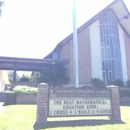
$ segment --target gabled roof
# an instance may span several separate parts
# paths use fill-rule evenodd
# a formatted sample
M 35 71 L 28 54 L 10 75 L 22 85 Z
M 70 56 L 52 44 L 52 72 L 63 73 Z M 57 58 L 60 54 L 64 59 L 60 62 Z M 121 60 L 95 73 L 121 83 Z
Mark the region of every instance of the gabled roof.
M 109 10 L 113 10 L 112 11 L 117 19 L 120 25 L 124 31 L 125 31 L 129 38 L 130 38 L 130 14 L 126 6 L 123 1 L 124 0 L 114 0 L 114 1 L 102 10 L 97 14 L 94 16 L 89 20 L 77 29 L 77 33 L 79 33 L 89 26 L 93 23 L 98 19 L 102 16 L 100 15 L 102 15 Z M 53 51 L 44 58 L 45 59 L 49 59 L 54 51 L 58 50 L 60 48 L 70 40 L 73 38 L 73 33 L 72 33 L 69 35 L 60 42 L 57 45 Z

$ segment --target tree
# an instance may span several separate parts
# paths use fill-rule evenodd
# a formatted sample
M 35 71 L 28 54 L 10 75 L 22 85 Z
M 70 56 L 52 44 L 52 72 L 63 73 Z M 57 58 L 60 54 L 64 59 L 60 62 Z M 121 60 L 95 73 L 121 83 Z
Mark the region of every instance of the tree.
M 2 1 L 0 1 L 0 15 L 1 17 L 2 9 L 1 8 L 4 4 L 4 2 Z
M 11 83 L 13 82 L 14 75 L 14 71 L 8 71 L 8 76 L 10 84 Z M 19 76 L 20 75 L 16 74 L 16 81 L 19 81 Z
M 104 84 L 103 80 L 101 80 L 98 78 L 92 78 L 91 83 L 93 87 L 105 87 L 105 82 Z
M 37 77 L 37 82 L 39 83 L 43 82 L 47 83 L 51 86 L 57 86 L 65 84 L 69 80 L 67 76 L 66 75 L 66 71 L 65 64 L 63 63 L 58 63 L 54 62 L 52 63 L 48 63 L 44 66 L 44 70 L 41 72 L 39 77 Z
M 30 81 L 30 76 L 28 75 L 24 75 L 24 73 L 22 77 L 20 77 L 19 81 L 25 82 Z

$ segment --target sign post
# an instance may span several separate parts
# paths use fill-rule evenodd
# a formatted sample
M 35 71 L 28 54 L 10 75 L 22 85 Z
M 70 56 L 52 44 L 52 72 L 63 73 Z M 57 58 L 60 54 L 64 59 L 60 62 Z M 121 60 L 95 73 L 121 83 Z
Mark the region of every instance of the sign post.
M 44 83 L 42 83 L 38 85 L 38 89 L 37 100 L 37 117 L 36 122 L 38 123 L 42 122 L 46 122 L 47 121 L 47 117 L 48 103 L 48 84 Z
M 73 0 L 73 55 L 74 61 L 73 59 L 74 65 L 74 87 L 77 88 L 79 87 L 79 75 L 78 72 L 79 74 L 78 69 L 78 45 L 77 30 L 77 22 L 76 11 L 77 13 L 76 6 L 76 1 L 78 0 Z

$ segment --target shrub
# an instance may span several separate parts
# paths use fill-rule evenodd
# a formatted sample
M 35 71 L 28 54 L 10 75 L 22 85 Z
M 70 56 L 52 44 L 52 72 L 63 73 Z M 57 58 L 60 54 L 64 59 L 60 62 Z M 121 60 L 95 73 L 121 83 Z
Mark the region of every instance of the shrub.
M 16 94 L 23 95 L 36 95 L 38 90 L 37 88 L 26 86 L 16 86 L 13 90 Z
M 53 63 L 46 63 L 48 64 L 44 65 L 44 68 L 41 72 L 39 76 L 38 74 L 36 81 L 37 79 L 37 83 L 39 83 L 43 82 L 49 84 L 49 86 L 55 86 L 53 87 L 62 86 L 64 84 L 66 84 L 69 80 L 69 79 L 66 75 L 66 71 L 67 73 L 66 69 L 65 64 L 60 62 L 61 63 L 55 62 L 51 62 Z
M 115 83 L 113 81 L 109 80 L 107 82 L 108 87 L 110 85 L 114 85 Z
M 124 87 L 124 82 L 122 80 L 118 79 L 114 82 L 114 85 L 121 87 Z
M 127 80 L 126 86 L 129 87 L 130 87 L 130 80 Z
M 93 78 L 91 81 L 93 87 L 105 87 L 105 83 L 103 81 L 98 78 Z
M 21 77 L 19 80 L 23 82 L 31 81 L 30 80 L 30 78 L 28 77 Z

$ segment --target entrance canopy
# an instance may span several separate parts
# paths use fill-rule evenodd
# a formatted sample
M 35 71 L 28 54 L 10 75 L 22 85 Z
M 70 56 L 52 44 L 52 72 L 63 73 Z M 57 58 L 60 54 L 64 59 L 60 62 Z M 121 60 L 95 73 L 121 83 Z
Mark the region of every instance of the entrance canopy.
M 56 62 L 61 62 L 68 63 L 68 60 L 64 59 L 65 60 L 61 59 L 63 60 L 59 59 L 41 59 L 25 58 L 9 57 L 1 57 L 0 55 L 0 70 L 11 70 L 26 71 L 41 71 L 43 69 L 43 65 L 47 63 Z

